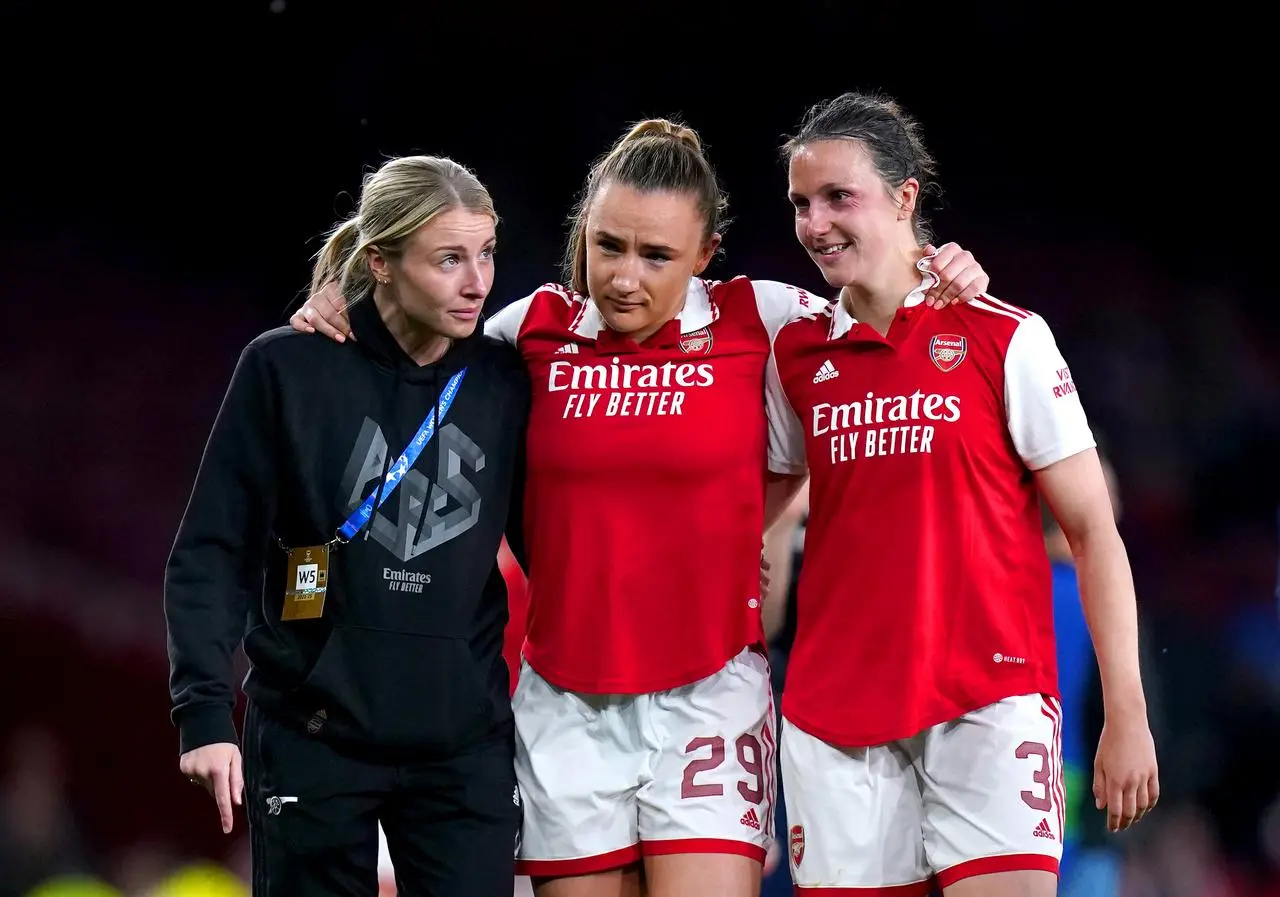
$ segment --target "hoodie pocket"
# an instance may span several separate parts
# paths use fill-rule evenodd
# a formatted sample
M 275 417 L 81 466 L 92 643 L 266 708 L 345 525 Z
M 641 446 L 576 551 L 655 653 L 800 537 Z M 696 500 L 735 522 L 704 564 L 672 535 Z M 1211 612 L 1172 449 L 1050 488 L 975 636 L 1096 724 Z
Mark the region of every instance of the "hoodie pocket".
M 451 752 L 485 732 L 494 719 L 493 704 L 486 687 L 486 678 L 462 639 L 367 629 L 338 627 L 333 630 L 309 675 L 299 690 L 308 704 L 325 711 L 328 737 L 383 748 Z

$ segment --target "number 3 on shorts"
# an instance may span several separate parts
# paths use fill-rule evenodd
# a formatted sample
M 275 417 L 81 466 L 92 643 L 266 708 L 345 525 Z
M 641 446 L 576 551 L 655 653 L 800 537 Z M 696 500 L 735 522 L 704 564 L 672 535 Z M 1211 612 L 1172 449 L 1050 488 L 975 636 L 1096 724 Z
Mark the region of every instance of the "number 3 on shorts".
M 687 757 L 710 747 L 710 756 L 691 759 L 685 768 L 681 786 L 681 799 L 687 799 L 723 796 L 724 790 L 722 783 L 698 783 L 695 778 L 701 773 L 717 770 L 725 761 L 726 755 L 725 738 L 718 736 L 695 737 L 684 748 Z M 735 744 L 738 766 L 751 778 L 738 781 L 737 788 L 740 796 L 749 803 L 760 804 L 764 799 L 764 775 L 760 742 L 754 734 L 745 733 L 737 737 Z
M 1021 791 L 1021 798 L 1028 807 L 1039 812 L 1050 812 L 1053 808 L 1051 793 L 1050 751 L 1043 743 L 1024 741 L 1016 748 L 1015 755 L 1018 759 L 1038 758 L 1040 762 L 1039 769 L 1033 774 L 1032 779 L 1043 791 L 1042 796 L 1028 790 Z

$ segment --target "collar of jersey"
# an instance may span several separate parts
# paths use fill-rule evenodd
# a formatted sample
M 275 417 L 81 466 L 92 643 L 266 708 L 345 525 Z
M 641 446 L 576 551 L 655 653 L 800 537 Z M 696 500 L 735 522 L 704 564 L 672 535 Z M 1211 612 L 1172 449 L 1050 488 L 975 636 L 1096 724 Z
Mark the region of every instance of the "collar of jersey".
M 708 326 L 719 318 L 719 309 L 711 298 L 706 283 L 698 278 L 691 278 L 686 294 L 683 307 L 676 317 L 680 327 L 680 334 L 688 334 Z M 576 335 L 595 340 L 602 330 L 608 329 L 594 300 L 588 299 L 583 304 L 583 308 L 570 328 Z
M 906 296 L 902 308 L 912 308 L 922 304 L 927 290 L 939 283 L 939 278 L 931 269 L 932 256 L 925 256 L 915 264 L 922 276 L 921 283 Z M 850 314 L 838 295 L 833 303 L 834 308 L 830 333 L 830 339 L 838 339 L 845 336 L 858 321 Z

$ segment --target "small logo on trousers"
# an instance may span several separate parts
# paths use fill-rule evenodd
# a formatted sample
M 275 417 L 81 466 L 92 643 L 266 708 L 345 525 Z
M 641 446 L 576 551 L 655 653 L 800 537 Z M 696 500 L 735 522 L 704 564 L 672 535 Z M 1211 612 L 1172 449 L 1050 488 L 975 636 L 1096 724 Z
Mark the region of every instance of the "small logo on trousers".
M 293 796 L 281 797 L 273 796 L 266 799 L 268 815 L 280 815 L 283 805 L 289 803 L 294 803 L 298 801 L 297 797 Z

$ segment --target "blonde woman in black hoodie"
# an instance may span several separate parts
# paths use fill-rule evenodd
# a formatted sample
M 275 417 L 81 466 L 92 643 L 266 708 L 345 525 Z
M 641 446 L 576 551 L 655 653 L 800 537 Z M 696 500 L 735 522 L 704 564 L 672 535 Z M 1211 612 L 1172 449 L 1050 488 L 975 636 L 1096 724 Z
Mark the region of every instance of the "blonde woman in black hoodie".
M 508 597 L 495 557 L 517 499 L 530 386 L 516 350 L 482 333 L 480 310 L 492 284 L 496 217 L 489 193 L 470 171 L 447 159 L 422 156 L 391 160 L 365 180 L 358 214 L 335 229 L 314 266 L 315 286 L 337 277 L 350 297 L 353 340 L 342 344 L 279 327 L 252 340 L 241 356 L 215 423 L 167 567 L 165 585 L 174 721 L 180 732 L 180 771 L 215 797 L 224 832 L 232 831 L 234 806 L 246 802 L 252 840 L 254 895 L 375 895 L 379 822 L 383 824 L 402 895 L 510 896 L 520 807 L 515 783 L 508 674 L 501 652 Z M 236 737 L 232 655 L 242 643 L 250 664 L 243 738 Z

